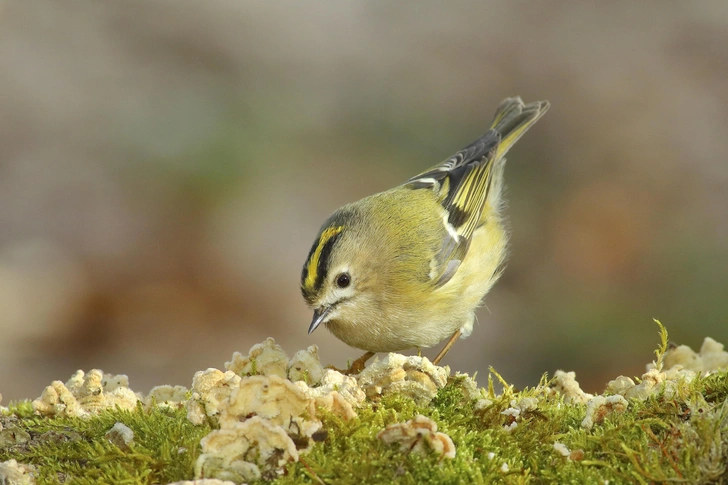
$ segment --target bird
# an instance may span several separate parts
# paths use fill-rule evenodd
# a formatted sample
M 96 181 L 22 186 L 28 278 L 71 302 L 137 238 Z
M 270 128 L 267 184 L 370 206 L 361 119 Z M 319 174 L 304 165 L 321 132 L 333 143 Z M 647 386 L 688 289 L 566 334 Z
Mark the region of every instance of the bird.
M 504 222 L 503 174 L 506 154 L 516 141 L 544 115 L 551 105 L 547 100 L 524 104 L 520 97 L 509 97 L 500 102 L 488 131 L 452 156 L 398 186 L 345 205 L 334 212 L 320 228 L 303 266 L 300 286 L 305 301 L 314 314 L 307 333 L 323 325 L 344 343 L 367 352 L 349 366 L 348 373 L 358 373 L 375 353 L 400 351 L 433 346 L 447 338 L 447 342 L 431 363 L 438 365 L 457 340 L 471 335 L 476 318 L 475 311 L 502 273 L 507 254 L 508 234 Z

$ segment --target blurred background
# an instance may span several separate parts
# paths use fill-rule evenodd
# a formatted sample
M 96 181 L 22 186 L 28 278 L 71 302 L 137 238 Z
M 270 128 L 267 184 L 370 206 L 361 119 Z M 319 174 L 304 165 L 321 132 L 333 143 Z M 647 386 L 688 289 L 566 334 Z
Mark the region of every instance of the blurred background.
M 132 389 L 146 392 L 157 383 L 190 385 L 194 371 L 222 365 L 231 355 L 271 336 L 289 353 L 317 343 L 323 363 L 340 366 L 361 355 L 322 330 L 306 335 L 311 316 L 299 294 L 300 269 L 321 223 L 339 205 L 394 186 L 450 155 L 485 131 L 501 98 L 519 94 L 527 101 L 550 99 L 553 108 L 510 152 L 506 173 L 512 241 L 510 263 L 479 314 L 480 326 L 445 359 L 453 370 L 486 374 L 490 364 L 517 386 L 535 385 L 544 371 L 574 370 L 586 391 L 599 391 L 617 374 L 640 375 L 658 343 L 656 317 L 667 326 L 672 340 L 698 349 L 705 335 L 727 344 L 728 224 L 728 16 L 724 1 L 631 3 L 522 2 L 498 1 L 468 3 L 357 1 L 336 3 L 161 0 L 34 2 L 0 0 L 0 389 L 6 400 L 37 397 L 53 379 L 67 380 L 77 368 L 129 374 Z M 424 351 L 431 359 L 440 347 Z

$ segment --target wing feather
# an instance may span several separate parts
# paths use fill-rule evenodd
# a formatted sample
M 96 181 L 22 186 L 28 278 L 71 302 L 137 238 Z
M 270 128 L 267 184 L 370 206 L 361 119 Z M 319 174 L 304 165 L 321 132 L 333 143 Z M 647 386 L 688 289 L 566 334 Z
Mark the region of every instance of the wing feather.
M 443 223 L 446 229 L 442 245 L 435 255 L 431 277 L 437 287 L 444 285 L 453 277 L 467 254 L 473 234 L 482 223 L 482 215 L 494 183 L 500 183 L 501 170 L 494 170 L 494 166 L 505 161 L 503 157 L 512 146 L 550 107 L 546 100 L 525 105 L 519 97 L 504 99 L 496 111 L 490 130 L 473 142 L 446 160 L 407 181 L 404 186 L 414 189 L 430 189 L 436 193 L 445 212 Z M 498 206 L 498 201 L 491 201 L 494 207 Z

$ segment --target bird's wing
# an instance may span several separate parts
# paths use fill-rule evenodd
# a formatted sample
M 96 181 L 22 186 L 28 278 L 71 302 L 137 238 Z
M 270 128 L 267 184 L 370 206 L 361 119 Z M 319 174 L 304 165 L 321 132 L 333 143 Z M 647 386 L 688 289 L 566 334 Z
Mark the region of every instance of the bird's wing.
M 441 163 L 407 181 L 404 186 L 414 189 L 429 189 L 435 192 L 445 211 L 443 222 L 446 232 L 441 248 L 436 254 L 430 275 L 436 287 L 442 286 L 452 278 L 467 254 L 474 231 L 481 224 L 481 217 L 491 189 L 503 172 L 497 166 L 505 161 L 503 157 L 514 143 L 545 113 L 549 106 L 547 101 L 536 102 L 525 105 L 519 97 L 505 99 L 496 111 L 490 130 L 472 143 Z

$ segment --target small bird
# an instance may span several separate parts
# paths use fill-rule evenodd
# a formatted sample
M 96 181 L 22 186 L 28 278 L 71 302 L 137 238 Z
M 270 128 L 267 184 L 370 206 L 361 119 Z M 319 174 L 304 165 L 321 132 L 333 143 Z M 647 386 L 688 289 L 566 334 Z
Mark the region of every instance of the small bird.
M 394 188 L 343 206 L 332 214 L 322 226 L 304 264 L 301 277 L 301 288 L 304 299 L 314 313 L 308 334 L 323 324 L 338 338 L 349 345 L 367 351 L 348 368 L 350 373 L 358 373 L 376 352 L 390 352 L 432 346 L 449 337 L 445 346 L 433 361 L 437 366 L 458 338 L 465 338 L 472 333 L 476 309 L 502 273 L 507 252 L 508 235 L 503 222 L 503 172 L 506 152 L 550 107 L 548 100 L 526 104 L 518 97 L 504 99 L 497 109 L 489 131 L 448 159 Z

